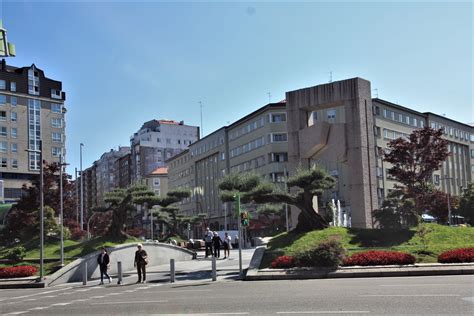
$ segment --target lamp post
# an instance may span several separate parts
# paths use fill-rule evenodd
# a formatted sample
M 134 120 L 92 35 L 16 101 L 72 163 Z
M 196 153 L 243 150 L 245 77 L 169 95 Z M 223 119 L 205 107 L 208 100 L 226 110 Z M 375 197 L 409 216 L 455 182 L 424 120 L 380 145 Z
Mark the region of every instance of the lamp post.
M 82 149 L 84 145 L 83 143 L 80 143 L 80 226 L 82 231 L 84 229 L 83 225 L 84 221 L 83 194 L 83 178 L 82 159 Z
M 42 144 L 42 140 L 39 140 L 39 150 L 35 149 L 27 149 L 26 151 L 30 153 L 34 153 L 34 157 L 36 158 L 36 155 L 39 154 L 40 168 L 40 189 L 39 187 L 40 195 L 40 275 L 39 280 L 41 283 L 44 279 L 44 202 L 43 181 L 44 183 L 43 176 L 43 161 Z
M 64 206 L 63 199 L 63 167 L 68 165 L 69 164 L 63 162 L 63 154 L 61 149 L 60 158 L 60 164 L 59 162 L 60 170 L 60 222 L 61 226 L 60 235 L 60 256 L 61 266 L 64 266 L 64 225 L 63 204 Z
M 95 212 L 94 212 L 87 222 L 87 237 L 89 240 L 91 236 L 90 235 L 90 223 L 93 217 L 99 213 Z
M 452 221 L 451 216 L 452 218 L 451 214 L 450 197 L 450 192 L 447 192 L 447 196 L 448 212 L 448 225 L 451 226 Z M 440 180 L 451 180 L 454 178 L 450 177 L 446 177 L 444 178 L 440 178 Z M 449 187 L 450 189 L 449 191 L 451 191 L 451 190 L 451 183 Z M 449 190 L 445 190 L 447 191 Z

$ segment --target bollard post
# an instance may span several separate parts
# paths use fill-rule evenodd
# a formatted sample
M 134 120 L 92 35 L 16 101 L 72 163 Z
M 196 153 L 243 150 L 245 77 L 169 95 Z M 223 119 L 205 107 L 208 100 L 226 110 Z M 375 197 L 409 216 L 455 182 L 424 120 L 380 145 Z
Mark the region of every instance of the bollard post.
M 117 262 L 117 267 L 118 279 L 117 284 L 121 285 L 122 283 L 122 262 L 120 261 Z
M 84 261 L 83 266 L 83 285 L 87 285 L 87 261 Z
M 212 256 L 212 281 L 216 281 L 216 257 L 214 256 Z
M 175 259 L 170 259 L 170 283 L 174 283 L 175 281 Z

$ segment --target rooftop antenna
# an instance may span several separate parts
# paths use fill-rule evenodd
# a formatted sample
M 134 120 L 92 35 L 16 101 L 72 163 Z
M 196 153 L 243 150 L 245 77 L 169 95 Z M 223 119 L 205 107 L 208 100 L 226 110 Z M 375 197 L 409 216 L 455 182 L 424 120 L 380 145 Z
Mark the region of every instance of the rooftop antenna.
M 202 103 L 203 102 L 199 101 L 200 109 L 200 119 L 201 139 L 203 136 L 203 120 L 202 107 Z
M 329 74 L 329 83 L 332 83 L 333 79 L 332 76 L 332 71 L 330 71 Z
M 268 103 L 271 103 L 271 92 L 267 92 L 268 98 Z
M 371 89 L 375 92 L 374 95 L 375 93 L 375 98 L 378 98 L 378 90 L 376 87 L 375 89 Z

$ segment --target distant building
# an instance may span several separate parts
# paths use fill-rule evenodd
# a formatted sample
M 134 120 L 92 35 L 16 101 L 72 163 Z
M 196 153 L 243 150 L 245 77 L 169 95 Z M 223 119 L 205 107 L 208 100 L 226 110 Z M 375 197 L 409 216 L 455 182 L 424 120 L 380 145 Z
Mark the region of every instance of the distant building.
M 159 196 L 165 196 L 168 192 L 168 168 L 166 167 L 158 167 L 153 171 L 149 174 L 147 175 L 146 179 L 146 183 L 149 189 Z
M 0 63 L 0 181 L 3 188 L 3 196 L 0 196 L 0 200 L 13 202 L 20 198 L 23 184 L 29 183 L 33 175 L 39 174 L 40 166 L 40 153 L 28 152 L 26 150 L 40 150 L 40 143 L 42 140 L 43 158 L 47 163 L 59 162 L 59 157 L 62 152 L 65 157 L 65 116 L 66 110 L 64 106 L 65 94 L 62 90 L 62 82 L 45 77 L 44 72 L 35 65 L 19 68 L 7 65 L 4 59 Z
M 159 167 L 166 167 L 165 160 L 170 158 L 178 154 L 184 150 L 190 145 L 199 139 L 199 127 L 194 126 L 184 125 L 183 121 L 179 122 L 171 120 L 152 120 L 143 124 L 139 131 L 134 134 L 130 139 L 131 145 L 131 154 L 132 172 L 131 179 L 132 183 L 136 182 L 144 178 L 154 170 Z
M 217 130 L 189 146 L 189 150 L 184 151 L 168 160 L 169 185 L 170 189 L 185 188 L 192 190 L 193 195 L 180 203 L 180 215 L 187 216 L 195 216 L 199 214 L 207 214 L 206 222 L 215 230 L 237 229 L 237 222 L 234 216 L 232 203 L 223 203 L 220 199 L 218 185 L 219 181 L 223 176 L 232 172 L 239 173 L 252 171 L 271 181 L 283 184 L 288 156 L 287 148 L 286 115 L 285 101 L 266 105 L 230 125 Z M 198 237 L 202 232 L 203 227 L 197 227 L 195 231 Z

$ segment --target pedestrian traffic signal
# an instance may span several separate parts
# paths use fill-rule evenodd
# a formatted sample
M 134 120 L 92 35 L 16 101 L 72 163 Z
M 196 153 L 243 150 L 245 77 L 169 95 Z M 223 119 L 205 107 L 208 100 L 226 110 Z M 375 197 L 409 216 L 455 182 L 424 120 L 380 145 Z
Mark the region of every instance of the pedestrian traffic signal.
M 249 224 L 249 215 L 247 211 L 243 211 L 241 214 L 241 222 L 242 226 L 248 226 Z

